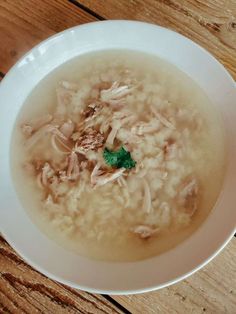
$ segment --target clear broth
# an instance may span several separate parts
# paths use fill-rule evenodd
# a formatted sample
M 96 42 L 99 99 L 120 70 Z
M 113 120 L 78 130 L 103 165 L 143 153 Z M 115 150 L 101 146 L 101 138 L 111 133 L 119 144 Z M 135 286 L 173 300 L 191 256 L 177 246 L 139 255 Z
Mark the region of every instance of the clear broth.
M 204 221 L 214 206 L 222 186 L 225 166 L 225 151 L 222 124 L 218 113 L 205 94 L 193 80 L 176 67 L 157 57 L 133 51 L 106 51 L 87 54 L 74 59 L 60 66 L 41 81 L 34 89 L 25 102 L 18 117 L 13 135 L 11 157 L 13 178 L 20 201 L 34 223 L 50 238 L 67 249 L 71 250 L 85 256 L 96 259 L 115 261 L 131 261 L 145 259 L 162 253 L 174 247 L 190 236 Z M 180 229 L 176 229 L 171 227 L 151 239 L 145 240 L 137 238 L 127 232 L 124 237 L 106 235 L 102 240 L 91 237 L 84 237 L 74 232 L 70 233 L 64 231 L 54 225 L 47 214 L 42 208 L 42 193 L 35 184 L 35 178 L 26 175 L 22 165 L 28 158 L 27 153 L 24 148 L 22 135 L 19 130 L 19 126 L 26 121 L 43 114 L 53 112 L 56 104 L 56 91 L 57 83 L 61 80 L 68 80 L 74 82 L 92 82 L 93 78 L 101 72 L 109 74 L 109 70 L 118 66 L 133 69 L 138 79 L 150 76 L 150 80 L 160 86 L 162 97 L 176 105 L 180 104 L 184 107 L 195 109 L 204 117 L 205 125 L 197 145 L 203 159 L 196 162 L 193 166 L 200 180 L 202 188 L 201 200 L 198 208 L 189 225 Z M 121 215 L 108 221 L 115 228 L 122 225 L 123 210 Z M 84 195 L 84 205 L 90 202 L 93 195 L 89 193 Z M 99 209 L 102 203 L 98 200 L 97 206 Z M 103 193 L 103 187 L 98 193 Z M 96 218 L 93 225 L 96 226 Z M 45 158 L 48 153 L 44 152 Z M 107 198 L 101 194 L 103 199 Z M 112 210 L 114 205 L 110 204 Z

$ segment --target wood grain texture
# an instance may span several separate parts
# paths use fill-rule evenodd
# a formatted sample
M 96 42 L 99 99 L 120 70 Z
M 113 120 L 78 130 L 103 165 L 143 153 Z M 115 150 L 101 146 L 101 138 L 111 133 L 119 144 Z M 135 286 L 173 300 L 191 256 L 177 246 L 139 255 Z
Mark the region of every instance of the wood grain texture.
M 180 0 L 121 0 L 117 1 L 113 0 L 76 0 L 80 3 L 107 19 L 127 19 L 144 21 L 154 23 L 174 30 L 190 38 L 204 47 L 220 60 L 231 73 L 236 80 L 236 1 L 234 0 Z
M 91 22 L 97 19 L 92 16 L 78 7 L 66 0 L 45 0 L 41 1 L 35 0 L 21 0 L 17 1 L 11 0 L 0 0 L 0 71 L 6 73 L 13 64 L 25 53 L 35 45 L 46 38 L 67 28 L 83 23 Z
M 27 51 L 40 41 L 55 33 L 78 24 L 89 22 L 102 17 L 108 19 L 129 19 L 140 20 L 155 23 L 175 30 L 190 38 L 210 51 L 224 64 L 236 80 L 236 0 L 181 0 L 77 0 L 82 6 L 76 6 L 72 3 L 76 0 L 0 0 L 0 71 L 4 73 Z M 236 239 L 233 239 L 224 251 L 205 268 L 183 282 L 156 292 L 145 294 L 129 296 L 117 296 L 113 299 L 120 303 L 132 313 L 149 314 L 195 313 L 236 314 Z M 102 296 L 81 292 L 62 285 L 51 280 L 40 274 L 25 263 L 9 246 L 4 240 L 0 237 L 0 313 L 27 313 L 31 314 L 38 313 L 123 313 Z M 83 6 L 88 9 L 83 11 Z M 92 12 L 96 12 L 93 17 Z M 2 76 L 0 72 L 0 80 Z
M 23 261 L 0 236 L 0 313 L 26 313 L 28 314 L 41 313 L 64 314 L 68 313 L 97 314 L 120 314 L 122 312 L 102 296 L 79 291 L 60 284 L 51 280 L 34 270 Z
M 228 245 L 219 256 L 218 256 L 204 268 L 184 281 L 164 289 L 158 291 L 145 294 L 126 296 L 116 296 L 114 299 L 128 309 L 132 314 L 165 314 L 180 313 L 178 314 L 189 313 L 200 314 L 200 313 L 223 314 L 236 314 L 236 240 L 234 237 Z

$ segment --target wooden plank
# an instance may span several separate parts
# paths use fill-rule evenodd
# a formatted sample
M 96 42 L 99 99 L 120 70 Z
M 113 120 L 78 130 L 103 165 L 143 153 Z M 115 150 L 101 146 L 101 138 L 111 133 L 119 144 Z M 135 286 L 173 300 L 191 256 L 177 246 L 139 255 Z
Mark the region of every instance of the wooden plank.
M 143 294 L 127 296 L 113 296 L 114 300 L 119 303 L 130 312 L 135 314 L 178 313 L 233 313 L 236 308 L 236 238 L 232 240 L 222 253 L 203 269 L 182 282 L 159 291 Z M 123 313 L 103 297 L 75 290 L 55 282 L 47 278 L 31 268 L 18 256 L 2 238 L 0 238 L 0 313 L 74 313 Z
M 144 21 L 154 23 L 174 30 L 188 37 L 207 49 L 221 61 L 236 79 L 236 0 L 212 0 L 208 1 L 202 0 L 184 0 L 180 1 L 176 0 L 121 0 L 117 1 L 109 0 L 102 1 L 86 0 L 76 0 L 81 4 L 107 19 L 127 19 Z
M 95 12 L 95 16 L 113 19 L 133 19 L 151 22 L 174 29 L 199 43 L 210 51 L 231 71 L 232 75 L 236 78 L 236 20 L 236 5 L 235 0 L 211 0 L 207 1 L 199 0 L 178 1 L 174 0 L 121 0 L 117 1 L 109 0 L 78 0 L 81 4 Z M 121 313 L 118 309 L 109 303 L 104 297 L 74 290 L 52 281 L 35 271 L 20 259 L 16 253 L 1 239 L 0 244 L 0 313 Z M 148 294 L 113 298 L 133 313 L 222 313 L 235 313 L 236 276 L 235 271 L 236 267 L 235 254 L 236 244 L 234 239 L 221 255 L 205 268 L 185 281 L 166 289 Z M 79 24 L 96 20 L 89 10 L 87 12 L 71 3 L 77 1 L 55 0 L 23 0 L 19 1 L 4 0 L 0 2 L 0 71 L 6 72 L 16 60 L 34 45 L 51 35 L 66 28 Z
M 39 273 L 26 264 L 0 236 L 0 313 L 27 313 L 31 314 L 38 313 L 46 313 L 50 314 L 61 313 L 59 314 L 68 313 L 97 314 L 102 313 L 111 314 L 109 313 L 119 314 L 123 312 L 116 307 L 102 296 L 79 291 L 68 287 L 51 280 Z
M 196 314 L 200 313 L 225 314 L 227 313 L 232 314 L 236 313 L 236 240 L 234 237 L 228 245 L 219 256 L 218 256 L 204 268 L 184 281 L 164 289 L 158 291 L 145 294 L 126 296 L 118 296 L 112 297 L 118 302 L 128 309 L 132 314 L 151 314 L 188 313 L 192 313 Z
M 35 45 L 46 38 L 67 28 L 80 24 L 90 22 L 97 19 L 67 0 L 45 0 L 41 1 L 35 0 L 23 0 L 19 1 L 5 0 L 0 0 L 0 71 L 6 73 L 13 64 L 25 53 Z

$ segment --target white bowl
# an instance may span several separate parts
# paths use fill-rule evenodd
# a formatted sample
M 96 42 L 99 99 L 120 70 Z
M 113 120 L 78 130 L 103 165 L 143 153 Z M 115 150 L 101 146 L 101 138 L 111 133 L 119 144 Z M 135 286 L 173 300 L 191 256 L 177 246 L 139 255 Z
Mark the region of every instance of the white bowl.
M 236 192 L 236 92 L 235 83 L 232 78 L 220 63 L 206 51 L 188 39 L 172 31 L 153 25 L 139 22 L 127 21 L 107 21 L 91 23 L 72 28 L 51 37 L 34 48 L 21 59 L 8 73 L 0 85 L 1 114 L 0 119 L 0 205 L 0 229 L 3 235 L 13 248 L 32 266 L 47 276 L 70 286 L 96 293 L 121 294 L 144 292 L 164 287 L 185 278 L 209 262 L 227 243 L 235 232 L 236 218 Z M 118 263 L 95 261 L 77 255 L 62 248 L 42 234 L 31 221 L 19 202 L 12 183 L 9 158 L 11 134 L 16 117 L 25 99 L 38 82 L 55 68 L 70 59 L 87 52 L 115 48 L 136 50 L 154 54 L 174 64 L 197 82 L 207 94 L 212 102 L 222 113 L 226 129 L 228 149 L 228 163 L 223 188 L 215 207 L 200 228 L 189 238 L 175 248 L 159 256 L 138 262 Z

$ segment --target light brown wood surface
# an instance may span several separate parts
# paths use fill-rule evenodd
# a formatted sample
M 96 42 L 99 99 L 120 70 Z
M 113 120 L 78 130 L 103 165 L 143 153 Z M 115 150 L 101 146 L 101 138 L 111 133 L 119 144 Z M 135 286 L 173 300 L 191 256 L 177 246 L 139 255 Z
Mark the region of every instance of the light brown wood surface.
M 31 268 L 16 254 L 4 240 L 0 236 L 0 313 L 50 313 L 124 313 L 151 314 L 158 313 L 162 314 L 177 313 L 204 313 L 221 314 L 226 313 L 235 314 L 236 304 L 236 239 L 232 239 L 230 243 L 223 251 L 223 252 L 204 268 L 182 282 L 161 290 L 149 293 L 126 296 L 113 296 L 112 298 L 124 307 L 121 310 L 103 296 L 95 295 L 73 289 L 52 281 Z
M 82 10 L 73 4 L 66 0 L 4 0 L 0 0 L 0 72 L 6 73 L 13 64 L 30 49 L 41 41 L 56 33 L 73 26 L 97 20 L 93 16 Z
M 154 23 L 174 30 L 188 37 L 203 46 L 219 59 L 226 67 L 236 79 L 236 0 L 180 0 L 128 0 L 79 0 L 77 1 L 107 19 L 127 19 L 144 21 Z
M 122 312 L 110 302 L 106 300 L 103 296 L 90 294 L 86 292 L 78 291 L 62 285 L 47 278 L 34 270 L 23 261 L 0 236 L 0 313 L 26 313 L 30 314 L 39 313 L 48 313 L 52 314 L 65 313 L 82 313 L 86 314 L 93 313 L 111 313 L 118 314 Z
M 179 283 L 164 289 L 146 294 L 126 296 L 117 296 L 113 298 L 133 313 L 137 313 L 141 314 L 146 313 L 151 314 L 158 313 L 162 314 L 177 313 L 193 313 L 197 314 L 204 313 L 221 314 L 225 313 L 236 314 L 236 239 L 233 239 L 223 252 L 204 268 L 185 280 Z M 180 261 L 172 261 L 175 262 L 182 262 Z
M 20 57 L 37 43 L 55 33 L 72 26 L 100 19 L 130 19 L 150 22 L 170 28 L 179 32 L 200 44 L 207 49 L 220 60 L 236 79 L 236 0 L 211 0 L 207 1 L 199 0 L 178 1 L 174 0 L 52 0 L 0 0 L 0 79 Z M 4 240 L 0 237 L 0 313 L 114 313 L 168 313 L 210 313 L 215 314 L 236 313 L 236 238 L 232 239 L 230 243 L 219 256 L 204 268 L 186 280 L 170 287 L 155 292 L 138 295 L 126 296 L 101 296 L 75 290 L 55 282 L 38 273 L 25 263 L 9 246 Z

